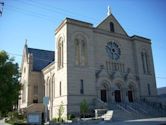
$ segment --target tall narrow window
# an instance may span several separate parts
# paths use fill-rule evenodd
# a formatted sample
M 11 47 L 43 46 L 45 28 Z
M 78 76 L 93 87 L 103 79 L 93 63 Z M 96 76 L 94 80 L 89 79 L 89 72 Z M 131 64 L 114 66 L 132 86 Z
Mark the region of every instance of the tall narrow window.
M 60 68 L 61 60 L 61 51 L 60 42 L 58 45 L 58 68 Z
M 45 91 L 46 96 L 49 96 L 49 77 L 48 77 L 46 82 L 46 86 Z
M 49 80 L 49 85 L 48 83 L 49 88 L 49 92 L 48 90 L 49 94 L 49 99 L 51 96 L 51 77 Z
M 114 32 L 114 26 L 113 22 L 110 22 L 110 31 L 113 32 Z
M 63 41 L 61 44 L 61 67 L 63 67 L 63 57 L 64 59 L 63 54 Z
M 84 84 L 83 80 L 80 80 L 80 94 L 84 94 Z
M 62 93 L 62 86 L 60 81 L 59 88 L 59 94 L 61 97 Z
M 53 87 L 54 89 L 53 84 L 54 84 L 53 81 L 53 77 L 49 80 L 51 80 L 50 85 L 50 100 L 53 100 Z
M 64 55 L 63 50 L 63 41 L 61 37 L 58 42 L 58 69 L 59 69 L 63 67 L 63 53 Z
M 53 97 L 55 97 L 55 76 L 54 74 L 52 78 L 53 90 L 52 88 L 53 92 Z
M 144 58 L 144 53 L 142 51 L 141 56 L 142 60 L 143 72 L 146 73 L 145 69 L 145 65 L 144 61 L 145 63 Z
M 78 39 L 76 39 L 75 42 L 75 61 L 76 65 L 79 65 L 80 63 L 80 47 Z
M 77 36 L 75 40 L 75 64 L 78 65 L 85 66 L 87 63 L 87 41 L 86 40 L 83 36 L 79 35 L 81 36 Z
M 149 63 L 149 59 L 147 54 L 144 50 L 142 53 L 141 51 L 141 56 L 143 69 L 144 74 L 149 74 L 150 72 Z
M 148 82 L 147 86 L 148 90 L 148 95 L 151 96 L 150 84 Z
M 82 41 L 81 42 L 81 64 L 84 65 L 86 64 L 86 44 L 84 40 Z
M 149 66 L 149 59 L 147 53 L 145 53 L 145 60 L 147 69 L 147 73 L 150 73 Z
M 38 85 L 34 85 L 34 95 L 38 95 Z

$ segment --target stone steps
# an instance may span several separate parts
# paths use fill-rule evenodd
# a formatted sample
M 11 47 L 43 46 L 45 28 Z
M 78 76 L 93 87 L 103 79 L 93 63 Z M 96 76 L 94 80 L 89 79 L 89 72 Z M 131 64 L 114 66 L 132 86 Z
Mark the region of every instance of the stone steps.
M 150 106 L 143 102 L 135 102 L 133 103 L 110 103 L 109 105 L 109 109 L 113 110 L 113 114 L 112 119 L 114 121 L 129 120 L 134 119 L 139 119 L 143 118 L 156 117 L 162 116 L 162 114 L 155 109 L 151 106 Z

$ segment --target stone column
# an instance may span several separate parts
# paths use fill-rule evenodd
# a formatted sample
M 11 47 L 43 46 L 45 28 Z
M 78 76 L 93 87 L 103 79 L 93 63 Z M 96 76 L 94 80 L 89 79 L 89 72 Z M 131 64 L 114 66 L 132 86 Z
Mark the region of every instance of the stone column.
M 108 99 L 108 103 L 112 102 L 112 97 L 111 90 L 107 90 L 108 97 L 107 95 Z
M 140 99 L 139 93 L 138 90 L 135 90 L 134 93 L 134 101 L 136 101 Z
M 127 87 L 123 88 L 123 98 L 124 96 L 123 101 L 127 103 L 128 101 L 129 103 L 128 96 L 128 88 Z
M 114 90 L 115 92 L 114 88 L 111 88 L 110 95 L 112 100 L 110 101 L 114 103 L 115 101 L 115 95 Z

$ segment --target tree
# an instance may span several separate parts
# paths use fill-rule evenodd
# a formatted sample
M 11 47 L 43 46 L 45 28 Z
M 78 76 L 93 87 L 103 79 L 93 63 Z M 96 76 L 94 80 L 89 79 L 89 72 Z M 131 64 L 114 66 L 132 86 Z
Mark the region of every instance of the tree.
M 4 51 L 0 51 L 0 111 L 2 115 L 6 115 L 9 111 L 12 111 L 14 106 L 16 106 L 18 101 L 20 88 L 21 88 L 19 82 L 19 69 L 18 64 L 14 62 L 14 58 L 10 58 L 8 54 Z
M 62 100 L 58 110 L 58 121 L 61 122 L 63 121 L 62 116 L 64 112 L 64 108 Z
M 80 111 L 81 115 L 83 115 L 84 118 L 85 116 L 85 115 L 88 111 L 88 104 L 86 100 L 84 98 L 80 105 Z

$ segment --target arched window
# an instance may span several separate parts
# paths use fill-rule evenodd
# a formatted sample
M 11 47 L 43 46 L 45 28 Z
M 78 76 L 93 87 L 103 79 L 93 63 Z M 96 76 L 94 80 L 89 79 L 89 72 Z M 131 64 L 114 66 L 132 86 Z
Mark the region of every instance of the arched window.
M 53 96 L 51 97 L 55 97 L 55 75 L 53 75 L 52 80 L 52 90 L 53 92 L 52 91 Z
M 47 96 L 49 96 L 49 76 L 46 81 L 45 94 Z
M 149 65 L 150 67 L 149 61 L 149 57 L 146 51 L 144 49 L 141 53 L 141 57 L 143 69 L 144 74 L 149 74 L 150 72 L 150 68 Z
M 84 94 L 84 82 L 81 78 L 80 83 L 80 94 Z
M 80 65 L 85 66 L 87 63 L 87 44 L 86 39 L 82 36 L 80 35 L 76 37 L 75 42 L 75 63 L 76 65 Z
M 60 81 L 59 86 L 59 94 L 61 97 L 62 93 L 62 86 Z
M 110 31 L 113 32 L 114 32 L 114 23 L 112 22 L 110 22 Z
M 86 43 L 83 39 L 81 42 L 82 46 L 81 44 L 81 64 L 84 65 L 85 65 L 87 60 L 86 55 L 87 57 L 86 51 L 87 53 L 86 47 L 87 49 L 86 44 Z
M 58 42 L 58 69 L 59 69 L 63 67 L 63 41 L 62 37 L 61 37 Z
M 75 39 L 75 64 L 78 65 L 80 64 L 80 49 L 79 40 L 77 39 Z
M 51 98 L 51 87 L 52 89 L 51 84 L 51 77 L 49 80 L 49 92 L 48 90 L 49 94 L 49 98 Z

